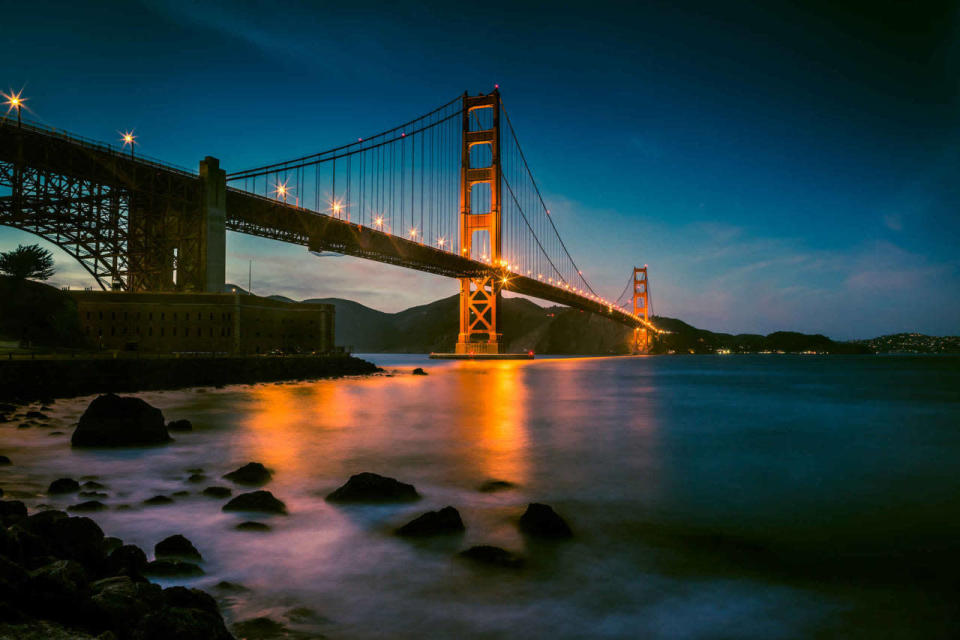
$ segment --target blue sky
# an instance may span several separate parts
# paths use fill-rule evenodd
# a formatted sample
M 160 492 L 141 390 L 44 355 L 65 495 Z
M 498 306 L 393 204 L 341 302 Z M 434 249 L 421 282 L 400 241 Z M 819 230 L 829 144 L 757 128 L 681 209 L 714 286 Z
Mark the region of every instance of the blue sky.
M 42 0 L 6 6 L 0 33 L 0 88 L 23 88 L 34 118 L 85 136 L 112 141 L 119 129 L 136 128 L 139 152 L 187 167 L 212 154 L 230 171 L 317 151 L 393 126 L 467 91 L 486 91 L 498 83 L 531 165 L 571 252 L 595 287 L 607 296 L 617 296 L 635 264 L 649 263 L 654 310 L 712 330 L 765 333 L 784 328 L 850 339 L 900 331 L 960 334 L 960 9 L 957 4 L 877 2 L 838 9 L 834 3 L 588 3 L 448 5 L 444 3 L 146 2 L 57 3 Z M 254 258 L 254 290 L 297 297 L 343 296 L 389 312 L 452 294 L 455 282 L 349 258 L 313 258 L 302 248 L 229 234 L 228 279 L 245 284 L 248 258 Z M 60 254 L 56 282 L 78 286 L 86 281 L 79 267 Z M 0 227 L 0 248 L 35 240 L 24 234 Z

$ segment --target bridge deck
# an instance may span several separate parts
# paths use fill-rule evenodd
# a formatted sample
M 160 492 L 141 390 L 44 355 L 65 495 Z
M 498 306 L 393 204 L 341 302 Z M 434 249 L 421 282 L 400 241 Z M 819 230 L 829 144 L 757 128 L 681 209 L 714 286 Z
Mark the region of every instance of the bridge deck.
M 474 276 L 492 272 L 503 275 L 488 264 L 403 238 L 234 188 L 228 188 L 226 206 L 228 230 L 301 245 L 313 250 L 327 250 L 452 278 Z M 177 192 L 181 198 L 186 193 L 199 193 L 199 177 L 195 173 L 142 156 L 133 157 L 120 149 L 33 124 L 16 125 L 15 121 L 3 118 L 0 122 L 0 162 L 20 166 L 37 167 L 90 181 L 131 189 L 166 189 Z M 631 327 L 644 325 L 642 321 L 629 313 L 545 282 L 518 274 L 509 274 L 505 290 L 599 314 Z

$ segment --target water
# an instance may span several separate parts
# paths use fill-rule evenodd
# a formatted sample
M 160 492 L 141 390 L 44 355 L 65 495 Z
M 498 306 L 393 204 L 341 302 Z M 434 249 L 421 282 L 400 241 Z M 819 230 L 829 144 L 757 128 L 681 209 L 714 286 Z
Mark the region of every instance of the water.
M 0 427 L 0 451 L 13 459 L 15 466 L 0 468 L 0 486 L 32 507 L 45 504 L 62 508 L 78 499 L 44 496 L 45 487 L 56 477 L 94 475 L 108 487 L 110 510 L 93 516 L 108 533 L 151 550 L 157 541 L 175 532 L 188 536 L 204 555 L 205 576 L 180 582 L 213 590 L 231 621 L 265 614 L 301 632 L 335 638 L 512 637 L 537 638 L 808 638 L 955 637 L 960 627 L 955 611 L 960 553 L 960 358 L 735 356 L 568 359 L 483 363 L 430 361 L 420 356 L 367 356 L 396 375 L 306 383 L 274 384 L 139 394 L 171 418 L 190 418 L 196 427 L 167 447 L 111 451 L 71 451 L 68 433 L 90 398 L 57 401 L 51 413 L 60 437 L 43 428 Z M 250 459 L 276 470 L 268 489 L 287 503 L 291 515 L 262 518 L 274 528 L 267 534 L 232 530 L 245 517 L 220 511 L 222 501 L 203 497 L 197 491 Z M 330 506 L 321 497 L 363 469 L 414 483 L 425 499 L 412 505 L 365 507 Z M 390 531 L 423 511 L 449 504 L 459 509 L 468 528 L 463 537 L 422 543 L 398 539 Z M 516 520 L 530 501 L 547 502 L 568 519 L 577 537 L 568 543 L 538 544 L 518 535 Z M 461 548 L 483 543 L 502 546 L 528 557 L 526 569 L 515 571 L 479 568 L 454 557 Z M 141 507 L 143 498 L 182 490 L 193 492 L 169 506 Z M 485 495 L 475 489 L 488 478 L 516 482 L 518 489 Z M 212 589 L 221 579 L 245 585 L 250 591 L 227 594 Z M 193 467 L 202 467 L 211 481 L 197 485 L 185 481 Z M 429 377 L 407 375 L 414 366 L 426 367 Z

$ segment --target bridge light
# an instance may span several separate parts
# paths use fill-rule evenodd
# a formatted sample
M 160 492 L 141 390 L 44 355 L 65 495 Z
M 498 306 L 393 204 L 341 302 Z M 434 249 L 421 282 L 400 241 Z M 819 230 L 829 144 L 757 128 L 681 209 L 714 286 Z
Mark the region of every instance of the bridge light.
M 19 92 L 15 93 L 11 90 L 9 94 L 1 92 L 0 93 L 6 100 L 5 104 L 8 106 L 7 113 L 16 108 L 18 128 L 21 126 L 21 111 L 27 99 L 22 97 L 22 88 Z
M 411 238 L 416 238 L 417 236 L 417 230 L 415 227 L 410 229 L 410 234 Z
M 287 197 L 292 189 L 287 186 L 287 182 L 286 179 L 283 183 L 277 182 L 274 191 L 276 195 L 278 200 L 281 199 L 285 202 L 287 201 Z
M 341 212 L 342 208 L 341 204 L 337 201 L 333 201 L 332 204 L 333 213 L 338 214 Z
M 383 224 L 384 220 L 382 216 L 379 216 L 375 218 L 374 222 L 375 226 L 379 229 L 382 229 Z
M 437 241 L 438 246 L 442 248 L 443 247 L 445 243 L 445 239 L 443 237 L 439 237 Z
M 506 285 L 508 283 L 508 279 L 507 277 L 503 277 L 502 280 L 502 284 Z
M 124 147 L 130 145 L 131 157 L 135 156 L 134 155 L 134 151 L 136 142 L 136 137 L 133 133 L 133 130 L 125 132 L 121 132 L 121 139 Z

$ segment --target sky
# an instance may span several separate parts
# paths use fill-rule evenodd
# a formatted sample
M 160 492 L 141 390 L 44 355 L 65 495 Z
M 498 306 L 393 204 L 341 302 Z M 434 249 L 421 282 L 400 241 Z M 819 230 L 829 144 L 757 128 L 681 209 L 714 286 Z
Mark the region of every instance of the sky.
M 617 297 L 635 265 L 648 264 L 653 311 L 716 331 L 762 333 L 790 329 L 848 340 L 907 330 L 946 336 L 960 331 L 960 2 L 713 2 L 443 3 L 174 1 L 70 3 L 37 0 L 6 5 L 0 25 L 0 88 L 22 90 L 32 119 L 91 138 L 118 143 L 119 130 L 136 129 L 139 152 L 190 169 L 211 154 L 230 172 L 319 151 L 392 127 L 464 93 L 486 92 L 498 84 L 523 148 L 560 232 L 591 285 L 606 297 Z M 252 258 L 254 292 L 304 298 L 338 296 L 391 312 L 456 293 L 456 281 L 347 257 L 315 258 L 305 248 L 229 233 L 227 280 L 245 286 Z M 81 267 L 58 250 L 56 285 L 91 286 Z M 33 236 L 0 226 L 0 250 L 38 241 Z

